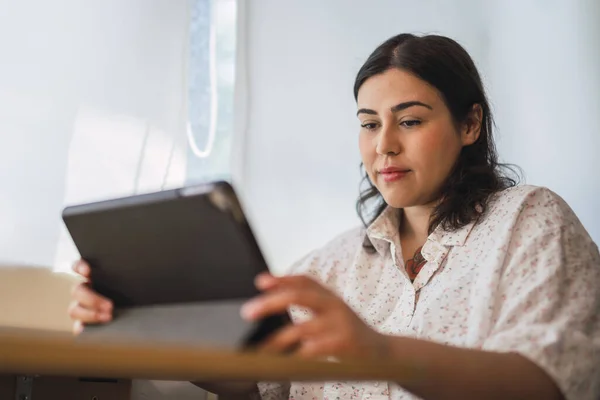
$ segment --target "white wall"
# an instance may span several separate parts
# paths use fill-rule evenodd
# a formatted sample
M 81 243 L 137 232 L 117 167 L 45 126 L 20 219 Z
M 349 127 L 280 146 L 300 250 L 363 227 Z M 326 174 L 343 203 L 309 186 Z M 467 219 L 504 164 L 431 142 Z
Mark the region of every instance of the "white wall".
M 596 242 L 600 244 L 600 211 L 598 198 L 600 191 L 600 90 L 600 4 L 597 0 L 559 1 L 546 2 L 513 0 L 495 2 L 489 13 L 491 40 L 488 64 L 492 99 L 494 103 L 499 130 L 501 154 L 509 161 L 517 163 L 524 169 L 528 182 L 549 187 L 562 196 L 573 208 Z
M 261 0 L 246 2 L 247 16 L 246 26 L 249 114 L 243 181 L 244 196 L 271 263 L 276 270 L 283 271 L 297 258 L 314 247 L 321 245 L 344 229 L 358 223 L 354 210 L 358 181 L 357 125 L 352 90 L 354 76 L 367 56 L 380 42 L 400 32 L 439 33 L 451 36 L 464 45 L 476 61 L 488 86 L 501 136 L 499 144 L 503 160 L 523 166 L 529 183 L 549 186 L 567 199 L 596 240 L 600 242 L 600 211 L 596 210 L 596 197 L 600 192 L 600 162 L 595 155 L 600 146 L 600 48 L 597 44 L 600 22 L 600 3 L 594 0 L 541 2 L 496 0 L 488 2 L 473 0 L 435 1 L 360 0 Z
M 501 156 L 524 167 L 529 182 L 552 187 L 572 205 L 596 241 L 600 241 L 600 213 L 594 208 L 600 191 L 599 164 L 595 152 L 600 146 L 600 47 L 594 42 L 600 35 L 600 3 L 594 0 L 569 1 L 465 0 L 442 1 L 354 0 L 239 0 L 245 7 L 244 31 L 237 36 L 245 43 L 245 75 L 248 79 L 246 117 L 236 121 L 245 135 L 241 148 L 236 149 L 237 178 L 272 267 L 283 272 L 296 258 L 358 222 L 354 210 L 358 181 L 357 125 L 351 88 L 356 71 L 378 43 L 399 32 L 440 33 L 452 36 L 465 45 L 478 64 L 488 86 L 499 128 Z M 109 195 L 156 187 L 165 167 L 162 152 L 147 160 L 140 189 L 133 186 L 132 167 L 138 161 L 142 135 L 149 130 L 158 148 L 170 147 L 180 131 L 182 101 L 181 82 L 185 0 L 112 0 L 83 2 L 76 0 L 0 0 L 0 259 L 46 265 L 57 262 L 56 242 L 61 234 L 59 212 L 66 200 Z M 85 178 L 114 167 L 104 182 Z M 104 141 L 85 140 L 99 131 L 107 132 Z M 181 181 L 178 173 L 171 182 Z

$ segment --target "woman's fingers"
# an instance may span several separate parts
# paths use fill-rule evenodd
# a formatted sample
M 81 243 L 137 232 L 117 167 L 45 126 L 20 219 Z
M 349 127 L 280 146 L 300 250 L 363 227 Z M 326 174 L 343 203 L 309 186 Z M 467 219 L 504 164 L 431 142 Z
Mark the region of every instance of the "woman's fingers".
M 284 327 L 270 336 L 264 343 L 259 346 L 260 350 L 273 353 L 279 353 L 284 352 L 296 346 L 305 338 L 318 334 L 322 328 L 323 322 L 317 319 L 294 325 L 291 324 Z
M 80 259 L 73 264 L 72 268 L 74 272 L 87 279 L 91 278 L 90 277 L 90 268 L 86 261 Z
M 334 356 L 343 350 L 340 345 L 335 333 L 331 332 L 320 319 L 313 320 L 297 325 L 287 326 L 271 336 L 266 342 L 259 347 L 259 350 L 271 353 L 282 353 L 291 349 L 294 349 L 293 355 L 304 358 L 316 358 L 321 357 Z
M 111 301 L 95 292 L 84 282 L 75 286 L 72 291 L 73 302 L 69 305 L 68 314 L 74 321 L 72 329 L 75 335 L 80 334 L 84 328 L 84 324 L 103 323 L 110 321 L 112 317 L 113 306 Z M 78 274 L 89 281 L 91 271 L 89 265 L 83 260 L 79 260 L 72 265 L 74 272 Z
M 72 294 L 72 299 L 84 308 L 100 312 L 112 313 L 112 302 L 105 297 L 100 295 L 94 291 L 85 283 L 77 284 L 73 289 Z
M 304 276 L 294 276 L 278 278 L 266 274 L 257 277 L 256 286 L 265 293 L 246 303 L 242 309 L 242 316 L 249 320 L 256 320 L 271 315 L 283 312 L 291 306 L 300 306 L 312 310 L 312 319 L 304 323 L 283 328 L 269 337 L 259 349 L 270 352 L 280 352 L 292 349 L 296 356 L 309 358 L 333 356 L 358 358 L 371 357 L 384 357 L 388 354 L 386 337 L 370 328 L 353 310 L 327 288 L 314 280 Z
M 112 313 L 107 311 L 103 311 L 95 309 L 85 308 L 80 304 L 74 301 L 70 305 L 68 309 L 68 313 L 71 318 L 76 321 L 80 321 L 82 323 L 104 323 L 110 321 L 112 318 Z
M 335 356 L 339 352 L 335 337 L 329 336 L 325 336 L 323 337 L 317 337 L 303 341 L 299 347 L 295 352 L 294 355 L 303 358 L 311 359 L 321 357 Z
M 276 286 L 279 281 L 279 279 L 275 277 L 268 273 L 262 273 L 258 275 L 257 275 L 255 279 L 255 285 L 258 289 L 262 291 L 269 290 Z
M 319 290 L 301 290 L 293 288 L 289 289 L 285 288 L 278 288 L 249 301 L 242 307 L 241 312 L 242 317 L 247 320 L 258 320 L 265 317 L 285 312 L 291 305 L 295 305 L 309 308 L 314 311 L 318 312 L 328 306 L 328 299 L 327 292 L 323 292 Z
M 268 273 L 261 273 L 256 277 L 255 282 L 257 288 L 263 291 L 278 288 L 296 288 L 305 290 L 312 288 L 323 288 L 321 284 L 309 277 L 304 275 L 296 275 L 276 277 Z
M 72 330 L 74 335 L 78 335 L 82 333 L 84 329 L 84 324 L 83 322 L 79 320 L 75 320 L 73 324 Z
M 297 325 L 289 325 L 276 332 L 263 343 L 259 346 L 259 350 L 270 353 L 281 353 L 301 342 L 301 333 Z
M 329 290 L 309 277 L 303 276 L 274 277 L 268 274 L 262 274 L 256 277 L 256 286 L 266 293 L 249 301 L 242 308 L 241 313 L 244 318 L 250 320 L 256 320 L 271 315 L 284 312 L 292 305 L 300 306 L 309 308 L 314 311 L 318 312 L 325 309 L 330 309 L 334 303 L 339 300 Z

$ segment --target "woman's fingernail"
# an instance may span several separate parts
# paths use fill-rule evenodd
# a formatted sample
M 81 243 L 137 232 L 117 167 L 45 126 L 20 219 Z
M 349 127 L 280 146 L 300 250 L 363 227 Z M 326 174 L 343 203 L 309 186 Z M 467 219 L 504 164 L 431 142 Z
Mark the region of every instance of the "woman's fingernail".
M 82 333 L 84 329 L 84 325 L 81 321 L 77 320 L 76 322 L 75 320 L 74 328 L 73 330 L 75 335 L 78 335 Z
M 111 314 L 107 313 L 100 313 L 99 316 L 99 320 L 102 322 L 107 322 L 111 320 Z
M 275 279 L 272 275 L 266 274 L 261 274 L 256 277 L 256 286 L 260 289 L 264 289 L 270 286 L 275 280 Z
M 78 273 L 81 275 L 87 275 L 89 271 L 89 268 L 84 264 L 80 262 L 80 263 L 77 264 L 76 269 L 77 273 Z
M 249 301 L 242 306 L 241 311 L 241 315 L 243 318 L 248 320 L 253 318 L 258 306 L 258 304 L 254 301 Z

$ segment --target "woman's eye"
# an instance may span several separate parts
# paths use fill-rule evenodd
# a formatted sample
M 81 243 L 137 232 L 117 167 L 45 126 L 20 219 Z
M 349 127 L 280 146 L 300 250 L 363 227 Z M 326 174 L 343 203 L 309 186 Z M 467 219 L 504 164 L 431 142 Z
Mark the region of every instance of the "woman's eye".
M 401 125 L 408 128 L 417 126 L 421 124 L 421 121 L 417 120 L 406 120 L 404 121 L 403 121 L 399 124 Z
M 360 125 L 362 126 L 361 127 L 368 130 L 372 130 L 376 129 L 377 125 L 376 123 L 365 123 Z

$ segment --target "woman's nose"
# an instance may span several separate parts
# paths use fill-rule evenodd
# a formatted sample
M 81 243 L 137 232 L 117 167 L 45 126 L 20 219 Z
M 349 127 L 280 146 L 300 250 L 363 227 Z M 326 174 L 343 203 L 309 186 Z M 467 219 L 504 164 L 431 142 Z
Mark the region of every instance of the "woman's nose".
M 377 146 L 376 150 L 379 155 L 395 155 L 400 153 L 402 149 L 402 145 L 400 141 L 399 133 L 397 131 L 394 127 L 383 127 L 380 131 L 377 140 Z

